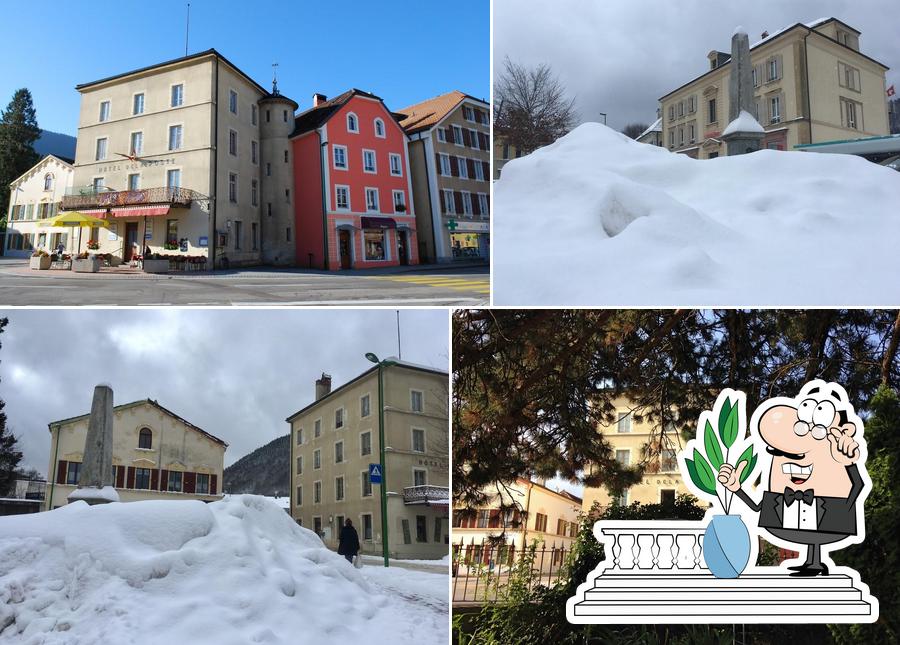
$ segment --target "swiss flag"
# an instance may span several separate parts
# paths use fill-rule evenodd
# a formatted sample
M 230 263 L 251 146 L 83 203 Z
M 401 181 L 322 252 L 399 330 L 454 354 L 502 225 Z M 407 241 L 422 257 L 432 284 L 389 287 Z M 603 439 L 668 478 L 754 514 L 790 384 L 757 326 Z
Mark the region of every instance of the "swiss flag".
M 890 97 L 894 95 L 895 94 L 895 90 L 894 85 L 893 85 L 889 87 L 886 92 L 888 97 Z

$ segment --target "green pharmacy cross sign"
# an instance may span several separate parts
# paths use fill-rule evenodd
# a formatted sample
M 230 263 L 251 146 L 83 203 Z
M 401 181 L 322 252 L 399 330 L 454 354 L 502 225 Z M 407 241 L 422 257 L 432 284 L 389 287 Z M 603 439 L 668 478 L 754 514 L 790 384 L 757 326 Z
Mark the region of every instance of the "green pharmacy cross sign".
M 456 220 L 452 219 L 450 219 L 447 223 L 447 228 L 452 232 L 453 232 L 458 228 L 458 224 Z
M 830 552 L 865 541 L 864 502 L 872 487 L 866 468 L 867 449 L 863 424 L 842 385 L 815 379 L 805 384 L 795 397 L 777 396 L 762 402 L 748 419 L 745 392 L 723 389 L 711 409 L 701 413 L 696 434 L 678 455 L 679 468 L 687 490 L 711 506 L 702 521 L 658 520 L 602 520 L 595 523 L 593 534 L 604 547 L 605 558 L 565 604 L 568 621 L 581 624 L 732 623 L 873 623 L 879 618 L 879 603 L 855 569 L 834 564 Z M 760 539 L 799 555 L 776 566 L 756 565 Z M 623 591 L 633 600 L 623 604 Z

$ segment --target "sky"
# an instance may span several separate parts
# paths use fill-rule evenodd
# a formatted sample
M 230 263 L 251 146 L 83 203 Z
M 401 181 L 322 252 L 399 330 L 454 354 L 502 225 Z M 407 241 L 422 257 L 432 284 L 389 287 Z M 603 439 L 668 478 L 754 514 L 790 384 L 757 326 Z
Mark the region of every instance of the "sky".
M 562 83 L 575 99 L 581 121 L 602 121 L 601 113 L 606 113 L 608 125 L 619 130 L 631 122 L 651 123 L 656 120 L 657 99 L 708 70 L 707 55 L 712 49 L 729 52 L 731 36 L 737 26 L 743 26 L 753 45 L 765 30 L 771 33 L 798 22 L 807 23 L 823 17 L 835 17 L 860 31 L 860 51 L 893 69 L 887 72 L 887 85 L 895 84 L 900 92 L 900 40 L 897 36 L 896 5 L 890 0 L 763 0 L 711 3 L 704 0 L 665 2 L 661 0 L 556 0 L 550 4 L 542 0 L 494 0 L 494 75 L 501 73 L 505 56 L 529 68 L 546 62 L 558 75 Z
M 452 11 L 442 2 L 402 2 L 398 0 L 336 0 L 329 2 L 270 0 L 263 3 L 228 0 L 191 0 L 188 53 L 196 53 L 213 47 L 262 86 L 271 89 L 272 63 L 278 62 L 279 90 L 307 109 L 315 92 L 333 96 L 353 87 L 380 95 L 394 111 L 456 89 L 487 100 L 490 92 L 489 0 L 455 0 Z M 76 2 L 16 3 L 15 28 L 6 28 L 0 43 L 0 107 L 5 108 L 17 88 L 28 87 L 33 95 L 39 125 L 45 129 L 76 136 L 80 96 L 74 86 L 184 56 L 187 2 L 183 0 L 80 0 Z M 0 0 L 10 14 L 13 2 Z
M 314 401 L 315 381 L 324 372 L 330 374 L 335 389 L 373 366 L 363 356 L 370 351 L 382 359 L 397 355 L 396 311 L 375 309 L 341 310 L 187 310 L 183 309 L 95 310 L 86 309 L 30 310 L 0 310 L 9 322 L 0 339 L 0 398 L 6 403 L 7 426 L 18 438 L 19 449 L 25 454 L 21 465 L 46 473 L 49 461 L 49 422 L 89 413 L 95 384 L 111 384 L 116 405 L 149 398 L 230 444 L 225 455 L 225 466 L 290 430 L 285 418 Z M 402 360 L 447 371 L 449 362 L 447 309 L 400 311 Z

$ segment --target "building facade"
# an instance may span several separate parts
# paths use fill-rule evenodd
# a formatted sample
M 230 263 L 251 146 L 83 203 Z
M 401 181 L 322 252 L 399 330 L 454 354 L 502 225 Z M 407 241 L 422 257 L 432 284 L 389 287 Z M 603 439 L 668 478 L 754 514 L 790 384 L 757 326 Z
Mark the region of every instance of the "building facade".
M 639 422 L 634 418 L 631 402 L 624 397 L 614 401 L 617 419 L 614 425 L 602 427 L 598 429 L 610 444 L 618 461 L 625 466 L 644 465 L 644 474 L 641 482 L 626 490 L 616 501 L 606 489 L 587 487 L 584 492 L 584 511 L 589 511 L 596 502 L 603 509 L 615 502 L 625 506 L 637 501 L 643 504 L 662 504 L 674 502 L 677 495 L 690 493 L 681 476 L 676 455 L 681 449 L 681 442 L 677 432 L 673 430 L 663 433 L 644 416 Z
M 291 429 L 291 515 L 299 524 L 316 532 L 330 548 L 337 548 L 339 531 L 345 519 L 351 519 L 358 532 L 363 553 L 382 554 L 381 487 L 369 481 L 370 464 L 379 464 L 378 367 L 373 367 L 335 390 L 331 390 L 331 377 L 323 374 L 316 384 L 316 400 L 288 418 Z M 388 544 L 391 557 L 433 559 L 443 558 L 449 551 L 449 449 L 448 426 L 449 388 L 447 373 L 395 360 L 394 365 L 383 368 L 384 402 L 385 473 L 387 485 Z
M 510 143 L 505 137 L 495 135 L 494 139 L 493 156 L 493 179 L 496 180 L 500 178 L 503 166 L 511 159 L 522 157 L 522 152 L 515 145 Z
M 490 108 L 487 103 L 458 91 L 453 91 L 398 111 L 405 117 L 400 121 L 409 136 L 410 163 L 413 176 L 413 193 L 419 233 L 420 255 L 428 261 L 446 262 L 479 258 L 488 261 L 490 254 Z
M 299 265 L 333 270 L 419 264 L 418 238 L 408 156 L 406 134 L 379 97 L 353 88 L 330 100 L 322 94 L 314 95 L 312 108 L 298 115 L 291 140 L 294 157 L 294 181 L 297 191 L 295 217 L 298 234 L 296 244 L 297 261 Z
M 262 170 L 286 163 L 287 148 L 274 146 L 278 132 L 261 121 L 265 113 L 271 118 L 272 101 L 290 106 L 293 102 L 263 88 L 213 49 L 78 86 L 81 102 L 73 187 L 63 201 L 63 210 L 75 210 L 111 220 L 110 229 L 92 231 L 92 238 L 100 243 L 98 253 L 109 253 L 123 262 L 146 249 L 157 253 L 207 256 L 210 265 L 229 266 L 260 263 L 263 225 L 276 220 L 260 219 L 262 196 L 274 194 L 289 174 L 282 171 L 268 174 Z M 281 201 L 272 200 L 284 212 L 291 198 L 288 188 Z M 292 128 L 293 108 L 284 112 L 284 129 Z
M 752 114 L 767 132 L 761 146 L 769 149 L 790 150 L 799 144 L 883 135 L 888 133 L 887 109 L 885 99 L 885 73 L 888 68 L 860 51 L 860 32 L 836 19 L 828 18 L 807 25 L 799 23 L 771 35 L 763 33 L 761 40 L 750 47 L 755 104 Z M 697 158 L 713 158 L 727 153 L 721 135 L 728 125 L 729 101 L 730 54 L 713 51 L 708 54 L 710 70 L 660 98 L 663 143 L 668 149 Z
M 185 420 L 152 400 L 147 399 L 114 407 L 112 461 L 115 487 L 122 502 L 152 499 L 195 499 L 214 501 L 221 498 L 221 487 L 227 443 Z M 51 439 L 46 504 L 45 511 L 65 505 L 69 494 L 77 488 L 90 414 L 48 423 Z
M 660 117 L 640 135 L 635 140 L 639 142 L 657 146 L 663 146 L 662 129 L 662 119 Z
M 48 154 L 30 169 L 10 184 L 10 203 L 3 247 L 4 255 L 12 257 L 29 257 L 35 249 L 42 248 L 48 251 L 57 248 L 61 242 L 68 251 L 72 251 L 77 241 L 77 230 L 73 236 L 70 229 L 48 228 L 41 226 L 42 221 L 57 214 L 66 191 L 72 187 L 74 175 L 73 161 Z

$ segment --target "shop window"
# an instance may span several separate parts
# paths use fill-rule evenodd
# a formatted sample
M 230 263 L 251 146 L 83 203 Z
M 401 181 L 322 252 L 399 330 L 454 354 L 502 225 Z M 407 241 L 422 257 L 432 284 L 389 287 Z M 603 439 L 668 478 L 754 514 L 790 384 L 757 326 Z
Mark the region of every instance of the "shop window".
M 383 230 L 367 230 L 364 232 L 365 248 L 365 259 L 368 261 L 378 261 L 385 260 L 385 235 Z
M 167 222 L 166 245 L 178 245 L 178 220 L 172 219 L 168 219 Z

